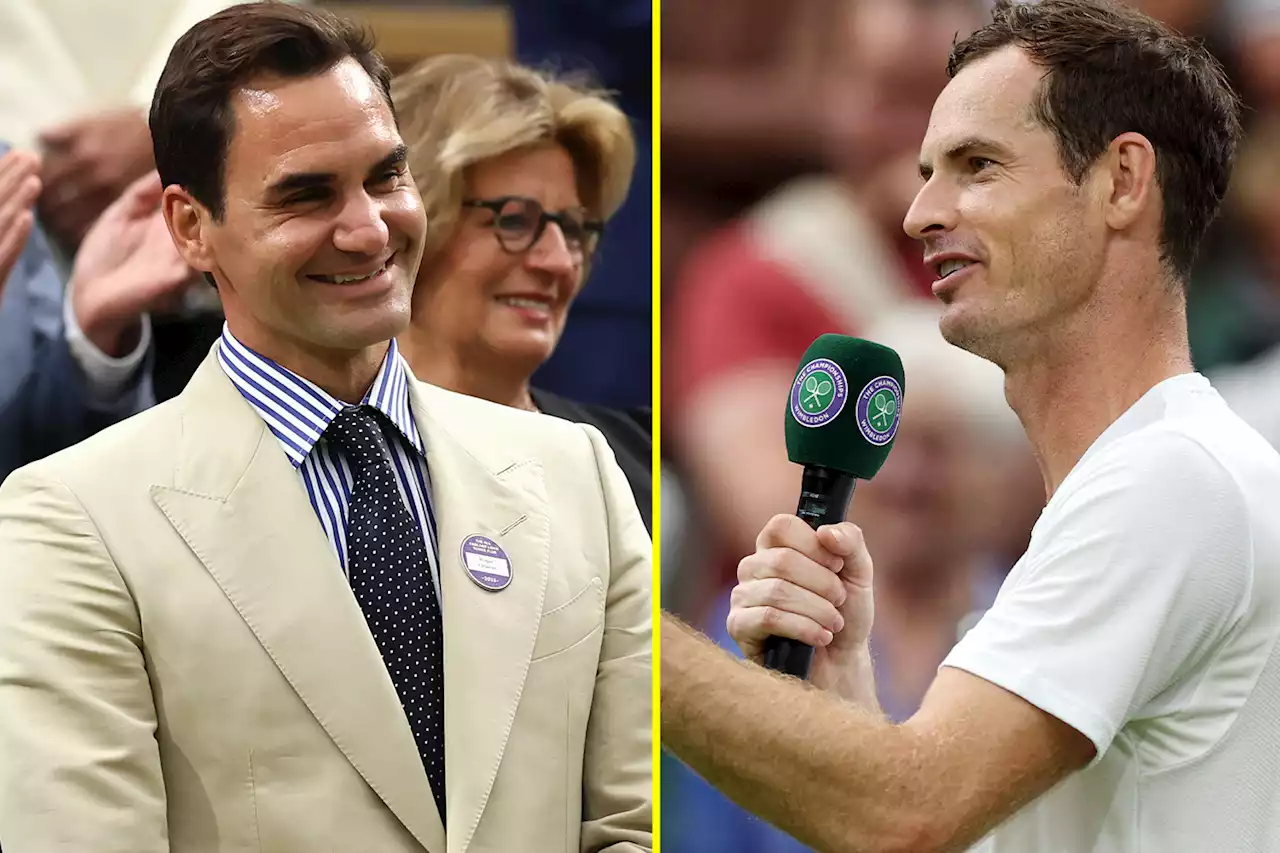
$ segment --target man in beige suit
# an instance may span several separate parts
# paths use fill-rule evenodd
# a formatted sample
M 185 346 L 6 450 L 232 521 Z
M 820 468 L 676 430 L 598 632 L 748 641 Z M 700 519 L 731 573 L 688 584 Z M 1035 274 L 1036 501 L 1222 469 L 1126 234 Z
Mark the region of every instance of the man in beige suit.
M 197 25 L 174 47 L 150 116 L 168 228 L 185 260 L 216 283 L 228 319 L 223 335 L 182 396 L 11 476 L 0 489 L 0 834 L 6 853 L 202 851 L 506 853 L 510 851 L 642 851 L 651 849 L 650 544 L 624 478 L 600 435 L 589 428 L 460 396 L 413 381 L 391 340 L 405 327 L 426 224 L 391 110 L 386 69 L 357 33 L 315 12 L 269 2 L 232 8 Z

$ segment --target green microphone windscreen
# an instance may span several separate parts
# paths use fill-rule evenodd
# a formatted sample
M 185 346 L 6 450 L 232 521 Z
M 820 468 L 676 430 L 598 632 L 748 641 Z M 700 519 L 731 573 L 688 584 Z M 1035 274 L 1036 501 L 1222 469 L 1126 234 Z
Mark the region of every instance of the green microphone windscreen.
M 823 466 L 867 481 L 877 473 L 891 450 L 901 416 L 905 384 L 901 361 L 895 350 L 869 341 L 836 334 L 824 334 L 807 348 L 792 386 L 786 419 L 786 440 L 789 459 L 796 464 Z

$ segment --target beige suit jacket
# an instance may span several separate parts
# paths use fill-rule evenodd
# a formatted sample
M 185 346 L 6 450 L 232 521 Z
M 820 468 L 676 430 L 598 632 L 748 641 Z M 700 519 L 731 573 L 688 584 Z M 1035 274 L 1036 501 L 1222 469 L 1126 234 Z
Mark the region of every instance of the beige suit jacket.
M 447 838 L 396 691 L 297 473 L 266 426 L 225 377 L 211 353 L 182 396 L 11 476 L 0 489 L 0 841 L 6 853 L 123 853 L 252 851 L 264 853 L 514 853 L 518 851 L 638 851 L 651 849 L 651 546 L 627 485 L 601 435 L 592 429 L 411 383 L 412 410 L 426 447 L 439 530 L 445 639 Z M 512 582 L 500 593 L 483 590 L 464 573 L 458 548 L 471 533 L 500 542 L 512 564 Z

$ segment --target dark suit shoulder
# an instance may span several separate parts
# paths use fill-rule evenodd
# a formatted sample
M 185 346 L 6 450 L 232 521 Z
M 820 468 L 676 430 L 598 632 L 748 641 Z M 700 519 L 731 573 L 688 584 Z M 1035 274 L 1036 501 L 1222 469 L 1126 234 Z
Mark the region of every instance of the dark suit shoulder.
M 631 487 L 647 529 L 651 532 L 652 498 L 652 447 L 651 416 L 649 408 L 625 410 L 573 401 L 540 389 L 532 389 L 532 395 L 535 403 L 544 414 L 572 422 L 588 424 L 599 430 L 612 450 Z
M 114 478 L 122 489 L 134 482 L 142 483 L 142 474 L 168 462 L 171 469 L 173 452 L 177 446 L 176 438 L 181 431 L 181 416 L 178 398 L 161 404 L 111 425 L 80 442 L 18 469 L 53 477 L 69 483 L 85 476 Z

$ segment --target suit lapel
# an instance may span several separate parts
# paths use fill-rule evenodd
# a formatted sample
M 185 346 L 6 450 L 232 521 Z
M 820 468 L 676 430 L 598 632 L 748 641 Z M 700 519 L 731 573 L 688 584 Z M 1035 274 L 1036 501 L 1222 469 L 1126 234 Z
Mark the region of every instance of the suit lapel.
M 446 691 L 446 749 L 450 853 L 464 853 L 474 834 L 493 786 L 523 690 L 537 634 L 547 583 L 550 533 L 541 468 L 537 461 L 502 458 L 496 440 L 483 449 L 493 457 L 480 460 L 454 434 L 466 425 L 450 428 L 442 414 L 454 403 L 448 394 L 412 381 L 411 394 L 415 418 L 426 444 L 438 529 L 444 608 Z M 493 593 L 473 582 L 465 571 L 460 551 L 464 539 L 477 533 L 498 542 L 510 561 L 512 577 L 507 588 Z
M 381 657 L 333 551 L 313 511 L 297 471 L 289 463 L 274 436 L 226 378 L 212 351 L 182 395 L 184 460 L 172 486 L 153 486 L 153 499 L 223 590 L 290 684 L 347 758 L 414 836 L 430 853 L 445 853 L 445 833 L 410 729 Z

